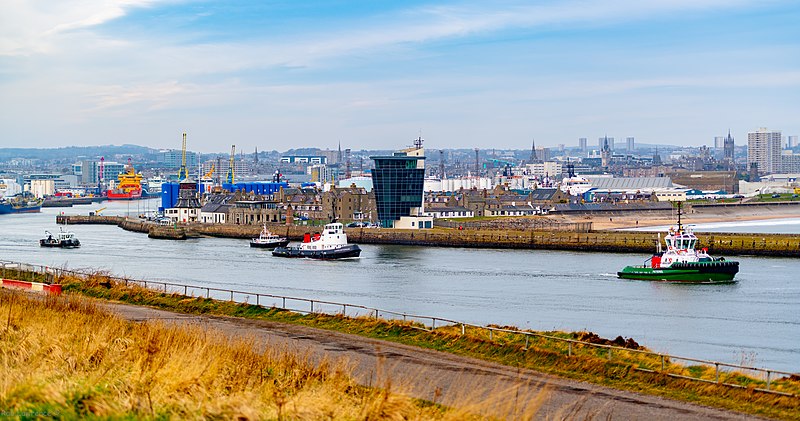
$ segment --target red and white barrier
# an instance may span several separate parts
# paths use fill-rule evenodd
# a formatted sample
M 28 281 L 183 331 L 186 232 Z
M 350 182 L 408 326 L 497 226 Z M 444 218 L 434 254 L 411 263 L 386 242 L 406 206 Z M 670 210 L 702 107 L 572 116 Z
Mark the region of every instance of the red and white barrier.
M 60 295 L 62 291 L 62 286 L 59 284 L 48 284 L 7 279 L 0 279 L 0 287 L 22 289 L 38 292 L 42 292 L 56 295 Z

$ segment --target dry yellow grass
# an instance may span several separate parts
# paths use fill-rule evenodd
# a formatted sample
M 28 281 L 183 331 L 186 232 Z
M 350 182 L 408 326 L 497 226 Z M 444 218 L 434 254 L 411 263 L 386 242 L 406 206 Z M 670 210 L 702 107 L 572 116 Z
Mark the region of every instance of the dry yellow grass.
M 367 388 L 354 383 L 346 364 L 327 361 L 312 363 L 306 356 L 284 350 L 265 349 L 251 340 L 234 340 L 200 325 L 180 326 L 158 323 L 137 323 L 124 321 L 97 308 L 87 299 L 73 296 L 64 298 L 36 297 L 0 290 L 0 407 L 5 415 L 73 419 L 95 416 L 107 418 L 154 419 L 259 419 L 310 420 L 329 419 L 392 420 L 437 419 L 446 420 L 479 419 L 478 413 L 488 405 L 501 407 L 497 402 L 508 401 L 505 391 L 498 391 L 497 395 L 477 401 L 466 396 L 462 408 L 446 408 L 412 399 L 402 393 L 386 378 L 379 387 Z M 538 401 L 524 409 L 500 408 L 503 418 L 530 419 L 546 396 L 541 394 Z

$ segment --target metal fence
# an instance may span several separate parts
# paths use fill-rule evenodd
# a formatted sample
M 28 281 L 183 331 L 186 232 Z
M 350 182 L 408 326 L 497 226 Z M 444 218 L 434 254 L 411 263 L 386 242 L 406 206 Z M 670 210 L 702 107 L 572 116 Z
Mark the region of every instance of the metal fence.
M 487 325 L 478 325 L 436 316 L 420 315 L 353 304 L 280 295 L 251 292 L 161 281 L 143 280 L 111 276 L 97 271 L 74 270 L 0 260 L 0 272 L 2 278 L 47 283 L 55 281 L 66 275 L 85 279 L 92 276 L 100 276 L 127 286 L 135 285 L 156 291 L 190 297 L 201 297 L 269 308 L 277 308 L 304 314 L 322 314 L 392 320 L 416 323 L 417 327 L 427 331 L 448 326 L 460 331 L 460 335 L 466 335 L 468 331 L 473 335 L 484 338 L 500 346 L 518 346 L 524 351 L 540 342 L 549 342 L 548 347 L 559 351 L 568 357 L 583 356 L 602 358 L 610 362 L 635 362 L 635 370 L 678 378 L 797 398 L 799 394 L 777 390 L 781 383 L 790 379 L 796 382 L 800 380 L 800 374 L 783 371 L 674 355 L 599 343 L 595 343 L 546 334 Z M 699 368 L 674 363 L 679 361 L 700 364 Z M 710 375 L 713 368 L 713 379 L 701 378 L 702 374 Z

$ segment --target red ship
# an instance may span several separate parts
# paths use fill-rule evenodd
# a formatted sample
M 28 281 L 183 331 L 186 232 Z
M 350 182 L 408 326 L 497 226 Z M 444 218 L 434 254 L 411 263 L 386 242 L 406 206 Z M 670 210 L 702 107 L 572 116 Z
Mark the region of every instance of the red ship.
M 142 198 L 142 187 L 141 185 L 142 175 L 135 173 L 134 168 L 129 159 L 128 165 L 126 167 L 126 172 L 119 174 L 118 179 L 119 183 L 117 188 L 107 190 L 107 198 L 110 200 L 133 200 Z

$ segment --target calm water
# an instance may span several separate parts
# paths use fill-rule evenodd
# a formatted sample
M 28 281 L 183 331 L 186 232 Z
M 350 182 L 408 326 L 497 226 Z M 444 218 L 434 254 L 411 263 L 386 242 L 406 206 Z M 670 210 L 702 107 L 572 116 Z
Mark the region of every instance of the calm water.
M 691 226 L 695 232 L 717 232 L 740 233 L 763 233 L 786 234 L 800 234 L 800 218 L 789 218 L 785 219 L 745 221 L 705 223 L 695 224 L 687 224 L 687 226 Z M 632 231 L 666 231 L 671 225 L 630 229 Z
M 607 337 L 627 336 L 658 351 L 735 363 L 743 362 L 781 370 L 800 372 L 800 259 L 738 258 L 742 266 L 735 285 L 682 285 L 618 280 L 614 273 L 623 266 L 644 261 L 649 256 L 638 254 L 616 254 L 521 250 L 516 251 L 364 245 L 361 259 L 334 262 L 273 258 L 267 251 L 249 248 L 247 240 L 227 239 L 196 239 L 181 242 L 149 239 L 146 235 L 124 231 L 114 226 L 71 226 L 83 245 L 79 250 L 40 249 L 37 242 L 46 229 L 59 230 L 54 222 L 56 213 L 84 214 L 101 206 L 94 205 L 62 209 L 44 209 L 41 214 L 0 216 L 0 259 L 75 268 L 103 268 L 119 275 L 335 301 L 436 316 L 481 324 L 494 323 L 535 329 L 590 330 Z M 107 204 L 106 214 L 132 214 L 159 206 L 157 201 Z

